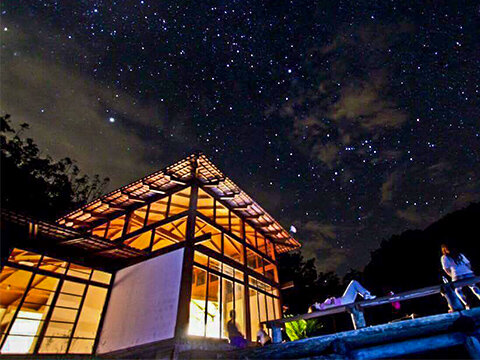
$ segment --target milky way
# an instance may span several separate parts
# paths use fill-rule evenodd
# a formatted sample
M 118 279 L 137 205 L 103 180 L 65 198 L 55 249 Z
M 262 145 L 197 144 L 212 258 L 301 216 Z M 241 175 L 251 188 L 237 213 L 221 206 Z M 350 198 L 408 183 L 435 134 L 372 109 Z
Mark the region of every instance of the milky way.
M 480 200 L 480 112 L 479 108 L 480 56 L 479 8 L 472 3 L 436 1 L 430 6 L 398 1 L 381 2 L 245 1 L 197 2 L 144 0 L 140 1 L 26 1 L 5 3 L 2 8 L 2 83 L 1 112 L 11 114 L 13 119 L 31 124 L 30 134 L 48 155 L 76 158 L 83 171 L 112 178 L 111 187 L 117 187 L 176 161 L 196 149 L 203 150 L 221 169 L 270 211 L 287 229 L 294 223 L 306 256 L 316 256 L 320 271 L 361 268 L 382 239 L 410 228 L 422 228 L 451 211 Z

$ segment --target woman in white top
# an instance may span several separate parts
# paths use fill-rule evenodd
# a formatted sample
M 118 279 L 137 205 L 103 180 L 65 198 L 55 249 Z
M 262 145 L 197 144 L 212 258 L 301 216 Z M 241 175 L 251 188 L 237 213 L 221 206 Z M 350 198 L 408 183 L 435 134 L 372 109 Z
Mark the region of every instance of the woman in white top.
M 329 297 L 322 303 L 315 302 L 309 309 L 309 312 L 325 310 L 328 308 L 337 306 L 346 305 L 354 303 L 358 295 L 362 296 L 364 300 L 369 300 L 377 298 L 373 295 L 366 289 L 356 280 L 352 280 L 347 287 L 342 297 Z
M 451 277 L 452 281 L 467 279 L 475 276 L 471 268 L 469 260 L 462 254 L 444 244 L 441 245 L 442 255 L 441 260 L 442 266 L 445 272 Z M 461 287 L 455 289 L 456 294 L 465 306 L 467 310 L 470 308 L 464 295 Z M 475 285 L 470 285 L 469 287 L 476 296 L 480 299 L 480 289 Z

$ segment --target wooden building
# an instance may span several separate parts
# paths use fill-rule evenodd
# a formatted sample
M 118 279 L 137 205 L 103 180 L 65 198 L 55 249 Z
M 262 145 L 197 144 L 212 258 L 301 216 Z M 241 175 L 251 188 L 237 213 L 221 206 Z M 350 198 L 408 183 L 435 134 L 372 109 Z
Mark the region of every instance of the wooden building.
M 196 153 L 164 169 L 114 191 L 61 218 L 54 225 L 2 210 L 2 270 L 0 278 L 0 354 L 114 354 L 124 352 L 135 355 L 135 350 L 147 346 L 165 346 L 167 353 L 180 341 L 187 339 L 209 339 L 221 343 L 227 338 L 226 325 L 230 320 L 231 310 L 235 310 L 237 326 L 248 339 L 254 340 L 260 322 L 281 317 L 281 305 L 276 257 L 280 253 L 299 248 L 299 243 L 257 203 L 228 178 L 203 154 Z

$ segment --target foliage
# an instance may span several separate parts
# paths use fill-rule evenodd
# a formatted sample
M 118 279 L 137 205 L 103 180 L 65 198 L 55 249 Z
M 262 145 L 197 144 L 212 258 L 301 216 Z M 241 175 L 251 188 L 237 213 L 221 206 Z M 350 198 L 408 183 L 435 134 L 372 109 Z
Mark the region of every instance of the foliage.
M 77 165 L 69 157 L 56 161 L 48 156 L 42 156 L 39 148 L 31 138 L 25 138 L 24 133 L 30 126 L 25 123 L 21 124 L 17 130 L 10 121 L 10 115 L 0 116 L 1 166 L 1 197 L 2 207 L 28 214 L 43 219 L 52 219 L 100 195 L 108 182 L 108 178 L 101 179 L 97 174 L 92 178 L 86 175 L 82 175 Z
M 313 336 L 324 326 L 316 319 L 310 319 L 306 320 L 302 319 L 295 321 L 289 322 L 285 324 L 286 332 L 290 340 L 293 341 Z

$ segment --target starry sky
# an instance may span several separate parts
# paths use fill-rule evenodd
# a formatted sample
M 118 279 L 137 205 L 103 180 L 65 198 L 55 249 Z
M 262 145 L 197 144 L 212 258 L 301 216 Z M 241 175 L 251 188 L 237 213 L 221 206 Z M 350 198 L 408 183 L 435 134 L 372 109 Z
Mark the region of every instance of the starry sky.
M 1 10 L 1 112 L 11 114 L 15 122 L 29 122 L 29 133 L 45 153 L 57 158 L 70 156 L 85 173 L 111 177 L 110 190 L 166 166 L 195 150 L 203 150 L 221 169 L 287 228 L 294 223 L 306 257 L 316 256 L 318 270 L 344 272 L 351 268 L 361 269 L 368 261 L 370 252 L 384 239 L 408 229 L 422 228 L 451 211 L 480 200 L 480 20 L 480 6 L 474 2 L 452 1 L 417 2 L 403 1 L 249 1 L 146 1 L 37 1 L 4 1 Z

